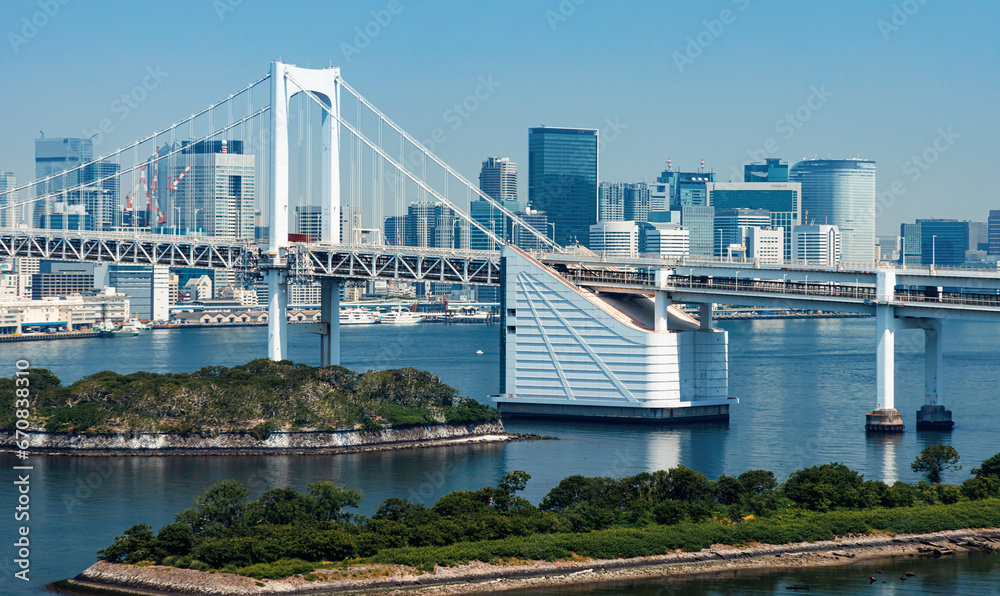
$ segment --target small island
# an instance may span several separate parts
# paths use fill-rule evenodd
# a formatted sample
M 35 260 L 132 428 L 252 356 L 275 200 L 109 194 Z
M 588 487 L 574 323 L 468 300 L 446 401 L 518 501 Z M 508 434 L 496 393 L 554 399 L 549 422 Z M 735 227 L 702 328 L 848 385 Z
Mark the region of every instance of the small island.
M 411 368 L 357 373 L 341 366 L 317 367 L 285 361 L 256 360 L 234 367 L 208 366 L 191 373 L 161 374 L 140 372 L 124 375 L 109 371 L 92 374 L 66 387 L 48 369 L 31 369 L 28 376 L 31 404 L 28 429 L 21 427 L 22 437 L 16 437 L 15 380 L 0 378 L 0 450 L 13 451 L 26 433 L 31 453 L 115 455 L 330 453 L 436 445 L 465 441 L 501 441 L 516 437 L 505 432 L 497 410 L 460 394 L 432 374 Z
M 852 564 L 867 560 L 915 556 L 942 557 L 964 552 L 997 552 L 1000 542 L 1000 453 L 985 460 L 962 485 L 940 484 L 940 472 L 958 460 L 944 445 L 926 449 L 912 466 L 931 479 L 914 484 L 873 481 L 837 462 L 798 470 L 780 485 L 771 471 L 753 470 L 712 481 L 685 466 L 620 478 L 567 476 L 535 506 L 519 495 L 531 477 L 523 471 L 509 471 L 494 487 L 448 493 L 430 507 L 402 498 L 387 498 L 370 518 L 349 512 L 363 500 L 361 491 L 327 482 L 310 483 L 306 492 L 277 487 L 252 500 L 247 486 L 233 479 L 214 484 L 194 499 L 194 505 L 156 532 L 144 522 L 131 527 L 97 554 L 102 559 L 72 580 L 58 583 L 59 589 L 113 589 L 128 593 L 255 594 L 298 594 L 374 590 L 389 593 L 453 594 L 710 573 L 724 571 Z M 858 593 L 877 579 L 858 576 Z

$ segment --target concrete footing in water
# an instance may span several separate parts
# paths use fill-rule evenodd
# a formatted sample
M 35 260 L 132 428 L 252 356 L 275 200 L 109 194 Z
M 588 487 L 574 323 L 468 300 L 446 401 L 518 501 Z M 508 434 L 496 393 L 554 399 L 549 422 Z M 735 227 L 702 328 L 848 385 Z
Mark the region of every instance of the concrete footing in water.
M 902 415 L 893 407 L 888 409 L 876 409 L 871 413 L 866 415 L 866 422 L 865 429 L 869 432 L 903 432 L 905 427 L 902 420 Z
M 916 426 L 917 430 L 950 430 L 954 428 L 954 423 L 952 419 L 952 412 L 941 405 L 924 405 L 916 413 Z
M 498 406 L 503 418 L 542 418 L 588 420 L 606 420 L 626 422 L 646 422 L 663 424 L 714 421 L 729 421 L 729 405 L 694 406 L 678 408 L 651 408 L 629 407 L 587 406 L 552 404 L 499 402 Z

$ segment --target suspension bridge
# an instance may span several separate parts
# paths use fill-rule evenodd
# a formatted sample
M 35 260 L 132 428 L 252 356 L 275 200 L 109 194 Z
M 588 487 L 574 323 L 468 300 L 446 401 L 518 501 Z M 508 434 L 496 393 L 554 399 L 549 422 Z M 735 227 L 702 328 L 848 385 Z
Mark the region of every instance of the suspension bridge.
M 338 68 L 306 69 L 274 61 L 268 74 L 219 102 L 130 145 L 0 194 L 0 206 L 16 224 L 0 231 L 0 257 L 230 270 L 245 284 L 266 282 L 268 290 L 268 358 L 286 358 L 288 284 L 319 281 L 321 288 L 320 354 L 323 365 L 339 363 L 339 285 L 350 280 L 388 279 L 501 285 L 501 386 L 496 400 L 505 415 L 617 418 L 652 422 L 728 419 L 728 334 L 712 325 L 714 303 L 861 312 L 876 315 L 877 405 L 867 420 L 868 431 L 902 431 L 904 424 L 894 404 L 893 375 L 894 333 L 914 328 L 925 331 L 925 404 L 917 415 L 917 428 L 951 428 L 951 413 L 944 408 L 941 372 L 942 321 L 949 319 L 1000 321 L 1000 276 L 994 273 L 922 269 L 796 265 L 772 266 L 716 260 L 645 258 L 608 258 L 579 247 L 561 247 L 452 169 L 345 82 Z M 433 234 L 426 221 L 401 235 L 399 219 L 416 205 L 435 205 Z M 511 244 L 498 228 L 531 237 L 538 249 L 527 252 Z M 96 206 L 88 219 L 67 217 L 82 205 Z M 473 201 L 488 206 L 488 219 L 471 217 Z M 699 319 L 687 315 L 677 304 L 700 304 Z

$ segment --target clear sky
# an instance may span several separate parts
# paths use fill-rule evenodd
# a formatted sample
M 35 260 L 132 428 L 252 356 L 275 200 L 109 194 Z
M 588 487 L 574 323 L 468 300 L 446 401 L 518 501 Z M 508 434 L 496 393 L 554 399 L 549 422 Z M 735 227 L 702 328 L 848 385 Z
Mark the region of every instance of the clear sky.
M 173 0 L 169 2 L 117 2 L 90 0 L 4 0 L 0 6 L 5 42 L 0 49 L 0 169 L 15 171 L 20 183 L 33 177 L 33 141 L 42 129 L 48 137 L 79 136 L 111 117 L 116 129 L 94 149 L 102 154 L 178 121 L 265 74 L 274 58 L 302 66 L 339 65 L 346 80 L 419 140 L 441 127 L 448 137 L 433 150 L 471 180 L 477 180 L 480 162 L 489 155 L 508 156 L 518 163 L 522 201 L 526 199 L 528 127 L 543 125 L 602 129 L 601 180 L 652 181 L 670 157 L 675 168 L 696 169 L 703 158 L 720 180 L 741 180 L 742 165 L 753 157 L 780 157 L 792 163 L 804 157 L 861 157 L 875 160 L 881 201 L 878 233 L 898 233 L 898 223 L 920 217 L 947 217 L 985 221 L 988 208 L 1000 209 L 1000 198 L 994 178 L 999 156 L 1000 43 L 996 33 L 1000 3 L 927 0 L 802 1 L 714 0 L 699 2 L 568 0 L 508 0 L 501 2 L 387 0 L 359 1 Z M 152 72 L 159 74 L 146 99 L 122 118 L 118 100 Z M 485 82 L 477 108 L 456 119 L 454 109 Z

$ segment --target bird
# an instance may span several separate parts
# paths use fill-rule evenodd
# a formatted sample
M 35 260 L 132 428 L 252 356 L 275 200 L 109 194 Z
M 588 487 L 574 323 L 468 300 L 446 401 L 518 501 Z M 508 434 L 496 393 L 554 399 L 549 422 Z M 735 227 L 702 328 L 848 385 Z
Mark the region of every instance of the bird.
M 870 576 L 869 580 L 871 585 L 871 583 L 875 583 L 877 580 L 874 576 Z

